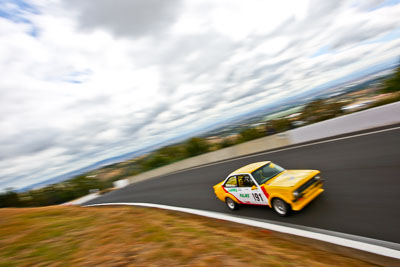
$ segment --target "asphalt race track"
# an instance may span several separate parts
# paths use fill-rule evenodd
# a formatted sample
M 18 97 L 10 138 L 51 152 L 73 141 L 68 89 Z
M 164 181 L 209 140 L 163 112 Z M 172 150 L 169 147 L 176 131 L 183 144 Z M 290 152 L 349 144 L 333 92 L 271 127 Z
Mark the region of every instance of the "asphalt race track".
M 262 155 L 257 155 L 193 169 L 152 179 L 131 185 L 88 202 L 84 204 L 119 202 L 140 202 L 161 204 L 235 214 L 243 216 L 277 221 L 334 231 L 393 242 L 400 244 L 400 128 L 392 130 L 323 143 L 310 145 Z M 317 198 L 301 211 L 296 212 L 285 218 L 280 217 L 269 207 L 242 206 L 238 211 L 232 212 L 227 209 L 224 203 L 216 199 L 212 189 L 213 185 L 221 181 L 232 171 L 246 164 L 265 160 L 270 160 L 287 169 L 315 169 L 320 170 L 325 181 L 325 192 Z

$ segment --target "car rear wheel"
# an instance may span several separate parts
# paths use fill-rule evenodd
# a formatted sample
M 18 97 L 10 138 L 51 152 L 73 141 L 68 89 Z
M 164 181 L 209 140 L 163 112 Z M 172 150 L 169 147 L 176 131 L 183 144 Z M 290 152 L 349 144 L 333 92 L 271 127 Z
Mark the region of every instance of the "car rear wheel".
M 227 207 L 231 210 L 237 210 L 239 207 L 239 205 L 230 198 L 228 196 L 225 200 Z
M 274 198 L 272 204 L 273 208 L 277 214 L 283 217 L 288 215 L 290 213 L 291 209 L 290 205 L 286 203 L 286 202 L 279 198 Z

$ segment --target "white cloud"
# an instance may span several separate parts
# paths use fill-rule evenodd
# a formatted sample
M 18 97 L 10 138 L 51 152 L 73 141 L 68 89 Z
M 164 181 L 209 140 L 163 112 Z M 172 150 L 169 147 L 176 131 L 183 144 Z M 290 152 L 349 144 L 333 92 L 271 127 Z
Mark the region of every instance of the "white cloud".
M 0 188 L 19 187 L 44 180 L 91 164 L 103 159 L 129 152 L 186 133 L 215 122 L 268 104 L 291 95 L 308 90 L 356 71 L 396 57 L 400 54 L 400 38 L 384 38 L 399 31 L 400 4 L 388 5 L 379 1 L 211 1 L 146 1 L 118 0 L 114 5 L 107 1 L 61 1 L 35 0 L 29 2 L 28 7 L 0 5 L 0 9 L 6 9 L 8 16 L 0 16 L 0 67 L 2 71 L 0 88 Z

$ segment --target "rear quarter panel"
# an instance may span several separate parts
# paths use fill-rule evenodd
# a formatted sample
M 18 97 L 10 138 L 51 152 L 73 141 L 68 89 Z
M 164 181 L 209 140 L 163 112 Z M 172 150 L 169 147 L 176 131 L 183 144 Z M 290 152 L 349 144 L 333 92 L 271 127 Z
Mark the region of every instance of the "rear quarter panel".
M 222 187 L 223 181 L 213 186 L 214 192 L 217 198 L 222 201 L 225 201 L 225 197 L 226 193 L 224 189 Z

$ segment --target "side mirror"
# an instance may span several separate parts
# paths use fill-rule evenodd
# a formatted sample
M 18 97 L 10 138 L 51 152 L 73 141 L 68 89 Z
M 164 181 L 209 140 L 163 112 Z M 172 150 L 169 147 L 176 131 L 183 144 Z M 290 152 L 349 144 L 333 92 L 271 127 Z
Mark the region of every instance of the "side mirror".
M 257 188 L 256 184 L 255 186 L 254 184 L 251 188 L 251 190 L 256 190 Z

